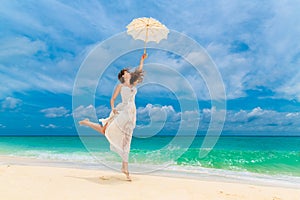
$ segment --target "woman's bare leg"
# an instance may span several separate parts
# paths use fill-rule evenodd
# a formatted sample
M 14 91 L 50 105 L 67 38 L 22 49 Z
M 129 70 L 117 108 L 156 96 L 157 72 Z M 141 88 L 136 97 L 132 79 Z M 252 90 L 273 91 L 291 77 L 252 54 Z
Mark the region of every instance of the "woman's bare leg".
M 122 173 L 124 173 L 125 174 L 128 181 L 131 181 L 131 179 L 129 175 L 128 168 L 128 162 L 124 162 L 123 160 L 122 165 L 122 170 L 121 168 Z
M 97 123 L 90 122 L 89 119 L 85 119 L 81 121 L 79 121 L 80 126 L 81 125 L 85 125 L 90 127 L 104 135 L 105 135 L 105 131 L 106 127 L 107 126 L 103 127 L 99 124 Z

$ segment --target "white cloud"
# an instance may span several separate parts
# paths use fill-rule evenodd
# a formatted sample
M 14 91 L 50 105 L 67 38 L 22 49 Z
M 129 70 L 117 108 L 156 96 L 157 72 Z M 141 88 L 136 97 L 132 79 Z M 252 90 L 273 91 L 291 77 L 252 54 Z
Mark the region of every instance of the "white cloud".
M 85 17 L 80 15 L 79 11 L 69 6 L 58 1 L 53 1 L 49 2 L 40 2 L 34 5 L 26 4 L 22 5 L 14 2 L 5 2 L 0 5 L 1 16 L 6 22 L 5 26 L 6 28 L 0 40 L 1 47 L 0 52 L 1 63 L 0 98 L 17 92 L 21 92 L 31 90 L 44 90 L 56 93 L 66 93 L 70 94 L 72 90 L 75 73 L 84 57 L 86 50 L 90 44 L 96 42 L 95 37 L 92 36 L 95 31 Z M 90 40 L 94 37 L 94 41 Z M 83 8 L 79 6 L 79 9 Z
M 186 57 L 184 58 L 177 55 L 170 55 L 170 53 L 160 52 L 151 54 L 145 65 L 146 76 L 145 77 L 145 81 L 151 81 L 162 85 L 176 94 L 178 98 L 192 99 L 196 97 L 199 99 L 206 100 L 211 99 L 224 98 L 225 94 L 224 85 L 222 80 L 218 79 L 219 75 L 218 69 L 216 68 L 206 52 L 198 48 L 196 52 L 191 49 L 184 55 L 180 55 Z M 177 49 L 183 50 L 186 48 L 184 45 L 178 44 Z M 158 93 L 157 91 L 152 92 Z
M 136 136 L 146 136 L 144 135 L 151 136 L 156 135 L 165 125 L 166 123 L 168 112 L 172 112 L 174 111 L 172 107 L 170 106 L 161 106 L 149 104 L 147 104 L 146 107 L 139 107 L 137 110 L 137 126 L 135 130 Z
M 74 110 L 73 111 L 73 116 L 74 118 L 82 120 L 82 119 L 89 118 L 93 118 L 95 116 L 96 112 L 95 107 L 93 105 L 89 105 L 85 107 L 86 106 L 81 105 L 79 106 Z
M 0 64 L 0 98 L 4 98 L 8 96 L 12 95 L 13 92 L 18 91 L 23 91 L 30 88 L 30 84 L 27 83 L 29 82 L 26 82 L 15 77 L 8 73 L 6 72 L 10 69 L 7 70 L 3 69 L 3 68 Z M 26 75 L 26 72 L 25 73 Z
M 263 115 L 265 111 L 264 111 L 259 107 L 255 107 L 257 108 L 254 108 L 251 112 L 246 115 L 249 117 L 255 117 Z
M 79 120 L 81 120 L 87 118 L 93 120 L 98 120 L 98 118 L 104 118 L 108 117 L 111 111 L 111 109 L 105 106 L 101 105 L 96 108 L 92 105 L 85 106 L 81 105 L 74 110 L 73 111 L 73 117 Z
M 282 133 L 287 132 L 300 132 L 300 112 L 280 112 L 273 110 L 265 110 L 259 107 L 257 107 L 250 110 L 239 110 L 241 111 L 227 110 L 226 115 L 225 124 L 223 130 L 226 131 L 237 131 L 244 132 L 256 134 L 260 131 L 269 132 L 271 133 L 274 132 Z M 191 116 L 189 117 L 190 121 L 189 123 L 194 123 L 195 127 L 195 120 L 197 116 L 200 117 L 200 123 L 199 130 L 207 130 L 209 123 L 211 123 L 211 114 L 216 112 L 215 108 L 206 108 L 200 111 L 200 115 L 195 111 L 185 111 L 191 113 Z M 216 118 L 218 120 L 222 120 L 217 115 Z
M 184 132 L 180 134 L 192 134 L 196 133 L 199 123 L 200 117 L 200 113 L 195 110 L 188 110 L 176 112 L 172 105 L 157 105 L 147 104 L 146 107 L 142 107 L 138 108 L 137 113 L 138 118 L 137 119 L 137 124 L 138 124 L 136 132 L 140 135 L 146 134 L 147 135 L 155 135 L 161 131 L 162 129 L 170 131 L 178 131 L 180 127 Z
M 31 86 L 35 86 L 36 90 L 38 88 L 42 90 L 49 91 L 55 93 L 65 93 L 70 94 L 70 93 L 72 90 L 73 79 L 72 81 L 71 78 L 67 77 L 62 78 L 56 78 L 52 76 L 49 76 L 45 74 L 41 73 L 34 73 L 31 79 Z
M 68 110 L 65 108 L 61 106 L 62 107 L 56 107 L 44 109 L 40 110 L 40 112 L 44 113 L 46 117 L 51 118 L 64 117 L 62 116 L 66 117 L 69 116 L 69 110 Z
M 105 106 L 101 105 L 100 107 L 99 105 L 96 109 L 96 113 L 99 118 L 104 118 L 108 117 L 111 111 L 111 109 Z
M 40 127 L 48 129 L 52 129 L 57 128 L 59 127 L 53 124 L 46 125 L 42 124 L 41 123 Z
M 178 121 L 180 117 L 180 114 L 176 112 L 172 106 L 171 105 L 165 106 L 167 105 L 163 106 L 157 105 L 147 104 L 146 107 L 140 107 L 137 109 L 137 113 L 140 117 L 140 120 L 145 121 L 149 121 L 149 118 L 151 118 L 151 121 L 156 122 L 165 122 L 167 119 L 171 121 Z
M 299 101 L 300 101 L 300 72 L 296 73 L 293 78 L 287 81 L 281 86 L 276 89 L 280 96 L 284 95 L 286 98 L 291 99 L 295 99 Z M 300 60 L 299 62 L 299 67 L 300 65 Z
M 247 81 L 246 76 L 250 73 L 254 66 L 252 66 L 253 60 L 248 54 L 233 54 L 229 52 L 229 47 L 223 44 L 217 44 L 211 43 L 206 49 L 212 54 L 217 67 L 219 69 L 226 88 L 226 95 L 228 99 L 232 99 L 245 96 L 244 92 L 246 88 L 245 87 Z
M 0 58 L 2 62 L 12 56 L 16 57 L 19 56 L 29 56 L 33 55 L 39 51 L 44 51 L 46 50 L 44 42 L 43 42 L 39 40 L 32 41 L 28 39 L 30 38 L 24 37 L 9 37 L 7 38 L 2 38 L 0 41 L 1 48 L 0 51 Z
M 300 15 L 296 8 L 300 7 L 299 2 L 281 1 L 271 1 L 267 2 L 255 1 L 232 1 L 229 5 L 223 1 L 205 2 L 185 2 L 173 4 L 167 3 L 157 3 L 158 8 L 165 11 L 166 15 L 163 18 L 169 26 L 179 31 L 183 31 L 194 39 L 206 48 L 220 70 L 225 84 L 228 98 L 231 99 L 242 97 L 246 95 L 245 91 L 249 89 L 254 89 L 259 86 L 263 86 L 276 92 L 276 96 L 287 98 L 299 97 L 298 93 L 293 91 L 298 91 L 299 87 L 299 78 L 297 78 L 299 70 L 300 54 L 300 48 L 299 43 L 295 42 L 300 34 L 300 24 L 299 20 Z M 247 51 L 241 51 L 233 45 L 239 42 L 248 46 Z M 283 83 L 287 87 L 280 87 Z
M 294 113 L 288 113 L 287 112 L 286 117 L 289 118 L 299 117 L 300 113 L 298 112 Z
M 291 132 L 296 131 L 300 131 L 300 117 L 299 112 L 279 112 L 272 110 L 266 110 L 259 108 L 261 107 L 257 107 L 249 111 L 241 110 L 237 112 L 233 111 L 228 111 L 227 114 L 225 129 L 228 130 L 251 131 L 289 131 Z
M 212 113 L 216 114 L 215 118 L 218 122 L 223 119 L 218 117 L 224 115 L 224 110 L 217 111 L 216 108 L 205 108 L 199 111 L 195 110 L 175 111 L 172 105 L 157 105 L 147 104 L 146 106 L 137 108 L 137 127 L 136 131 L 138 135 L 155 135 L 163 128 L 174 131 L 174 130 L 178 130 L 180 122 L 182 123 L 183 129 L 187 131 L 187 135 L 191 130 L 197 130 L 198 125 L 200 130 L 207 130 L 208 126 L 211 121 L 211 117 Z M 237 131 L 252 131 L 254 135 L 258 131 L 271 131 L 275 132 L 282 131 L 289 132 L 296 131 L 300 131 L 300 112 L 279 112 L 272 110 L 265 110 L 259 107 L 257 107 L 251 110 L 239 110 L 241 111 L 227 110 L 226 113 L 227 113 L 225 121 L 224 130 Z M 81 119 L 88 118 L 92 120 L 98 120 L 93 118 L 95 114 L 95 108 L 91 105 L 87 106 L 79 106 L 73 113 L 74 117 Z M 97 107 L 97 115 L 102 112 L 107 114 L 102 117 L 107 117 L 110 110 L 104 106 Z
M 2 110 L 3 109 L 8 109 L 12 110 L 15 109 L 22 104 L 22 100 L 16 98 L 10 97 L 6 97 L 1 103 Z

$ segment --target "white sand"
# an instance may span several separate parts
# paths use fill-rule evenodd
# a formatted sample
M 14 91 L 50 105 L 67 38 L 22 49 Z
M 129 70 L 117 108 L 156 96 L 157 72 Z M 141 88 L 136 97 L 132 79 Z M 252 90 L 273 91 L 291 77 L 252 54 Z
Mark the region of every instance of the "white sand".
M 72 200 L 81 199 L 111 199 L 115 200 L 122 199 L 138 200 L 145 199 L 181 199 L 186 199 L 221 200 L 225 199 L 232 200 L 242 200 L 246 199 L 253 200 L 258 200 L 262 199 L 269 200 L 300 200 L 300 189 L 281 187 L 254 185 L 254 184 L 219 182 L 212 180 L 197 180 L 193 179 L 143 175 L 132 175 L 133 182 L 128 182 L 123 174 L 112 171 L 105 171 L 85 169 L 79 169 L 56 166 L 34 165 L 7 164 L 10 163 L 18 163 L 26 161 L 26 159 L 16 158 L 20 162 L 12 162 L 12 158 L 0 157 L 3 165 L 0 165 L 0 198 L 5 200 L 22 199 L 68 199 Z M 8 159 L 6 162 L 2 159 Z

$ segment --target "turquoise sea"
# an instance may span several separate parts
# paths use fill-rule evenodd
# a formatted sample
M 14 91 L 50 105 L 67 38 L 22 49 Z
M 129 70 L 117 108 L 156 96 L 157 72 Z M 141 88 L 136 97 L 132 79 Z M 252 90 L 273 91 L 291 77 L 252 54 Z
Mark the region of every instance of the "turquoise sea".
M 147 138 L 139 138 L 133 137 L 129 162 L 130 170 L 134 173 L 148 173 L 160 171 L 167 171 L 179 174 L 187 174 L 207 176 L 220 176 L 236 178 L 243 178 L 247 177 L 252 178 L 262 177 L 281 180 L 290 181 L 300 185 L 300 137 L 235 137 L 227 136 L 220 137 L 217 143 L 205 157 L 199 158 L 199 151 L 204 137 L 197 137 L 193 138 L 193 143 L 187 148 L 183 148 L 180 144 L 174 145 L 169 145 L 173 138 L 169 136 L 155 136 Z M 109 150 L 109 144 L 103 136 L 83 137 L 70 136 L 66 137 L 58 136 L 28 136 L 24 137 L 18 136 L 10 137 L 0 137 L 0 155 L 5 156 L 14 156 L 34 158 L 38 160 L 46 160 L 56 162 L 68 163 L 87 168 L 108 168 L 119 169 L 121 159 L 114 153 Z M 185 142 L 192 139 L 188 137 L 180 137 L 179 141 Z

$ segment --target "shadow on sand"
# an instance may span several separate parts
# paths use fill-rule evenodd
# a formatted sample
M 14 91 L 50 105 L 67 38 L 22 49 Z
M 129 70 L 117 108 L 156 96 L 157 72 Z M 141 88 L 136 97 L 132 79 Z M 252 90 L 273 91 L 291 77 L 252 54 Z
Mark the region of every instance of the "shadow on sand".
M 78 179 L 84 180 L 95 183 L 100 184 L 106 184 L 110 185 L 113 184 L 119 184 L 126 183 L 138 180 L 135 177 L 134 180 L 131 176 L 131 180 L 129 180 L 124 176 L 126 175 L 120 174 L 121 175 L 115 174 L 108 174 L 110 175 L 106 175 L 95 177 L 85 177 L 67 176 L 68 177 Z

